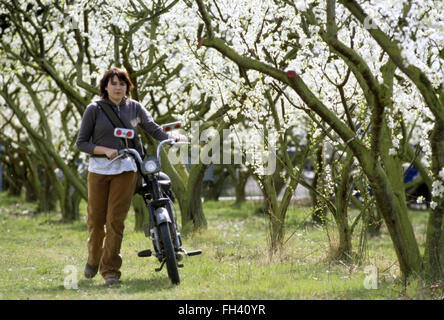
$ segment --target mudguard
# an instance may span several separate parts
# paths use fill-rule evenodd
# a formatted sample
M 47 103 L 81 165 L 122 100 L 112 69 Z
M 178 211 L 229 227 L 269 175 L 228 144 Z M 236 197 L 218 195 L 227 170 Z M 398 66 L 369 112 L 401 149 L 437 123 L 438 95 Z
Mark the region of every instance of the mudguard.
M 155 212 L 157 224 L 159 225 L 165 222 L 169 222 L 169 223 L 173 222 L 171 220 L 167 209 L 163 207 L 158 207 Z

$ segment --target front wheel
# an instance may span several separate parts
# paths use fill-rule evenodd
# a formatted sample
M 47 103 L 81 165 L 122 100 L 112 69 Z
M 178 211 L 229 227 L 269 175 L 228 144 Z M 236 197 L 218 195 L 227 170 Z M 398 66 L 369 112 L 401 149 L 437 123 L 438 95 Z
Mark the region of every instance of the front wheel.
M 179 284 L 180 282 L 176 257 L 171 237 L 168 223 L 162 223 L 160 226 L 160 235 L 163 246 L 165 256 L 168 275 L 170 279 L 173 284 Z

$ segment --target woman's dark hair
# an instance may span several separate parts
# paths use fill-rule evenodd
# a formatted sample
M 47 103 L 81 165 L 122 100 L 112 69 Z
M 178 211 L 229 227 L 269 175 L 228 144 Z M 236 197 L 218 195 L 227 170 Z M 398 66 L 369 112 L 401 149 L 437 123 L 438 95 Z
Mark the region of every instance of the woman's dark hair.
M 105 89 L 107 86 L 109 81 L 115 76 L 117 76 L 119 80 L 125 82 L 127 86 L 126 91 L 126 95 L 129 96 L 130 90 L 132 90 L 134 87 L 127 73 L 123 70 L 116 67 L 113 67 L 105 73 L 100 81 L 99 87 L 100 95 L 103 98 L 108 98 L 108 93 Z

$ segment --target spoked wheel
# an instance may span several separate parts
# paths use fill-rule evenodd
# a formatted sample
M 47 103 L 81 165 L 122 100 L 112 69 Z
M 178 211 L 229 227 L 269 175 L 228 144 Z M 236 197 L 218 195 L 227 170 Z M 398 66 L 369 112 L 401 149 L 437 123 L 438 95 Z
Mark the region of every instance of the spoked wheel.
M 174 247 L 173 246 L 169 228 L 168 223 L 164 223 L 160 225 L 160 235 L 163 245 L 165 254 L 167 271 L 170 279 L 173 284 L 179 284 L 180 280 Z

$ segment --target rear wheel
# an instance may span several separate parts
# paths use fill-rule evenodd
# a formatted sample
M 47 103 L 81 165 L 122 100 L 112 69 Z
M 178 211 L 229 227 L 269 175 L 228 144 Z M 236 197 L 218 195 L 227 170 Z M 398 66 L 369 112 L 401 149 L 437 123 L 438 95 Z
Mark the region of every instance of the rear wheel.
M 164 223 L 160 225 L 160 235 L 163 245 L 165 256 L 168 275 L 170 279 L 173 284 L 179 284 L 180 282 L 176 257 L 171 237 L 168 223 Z

